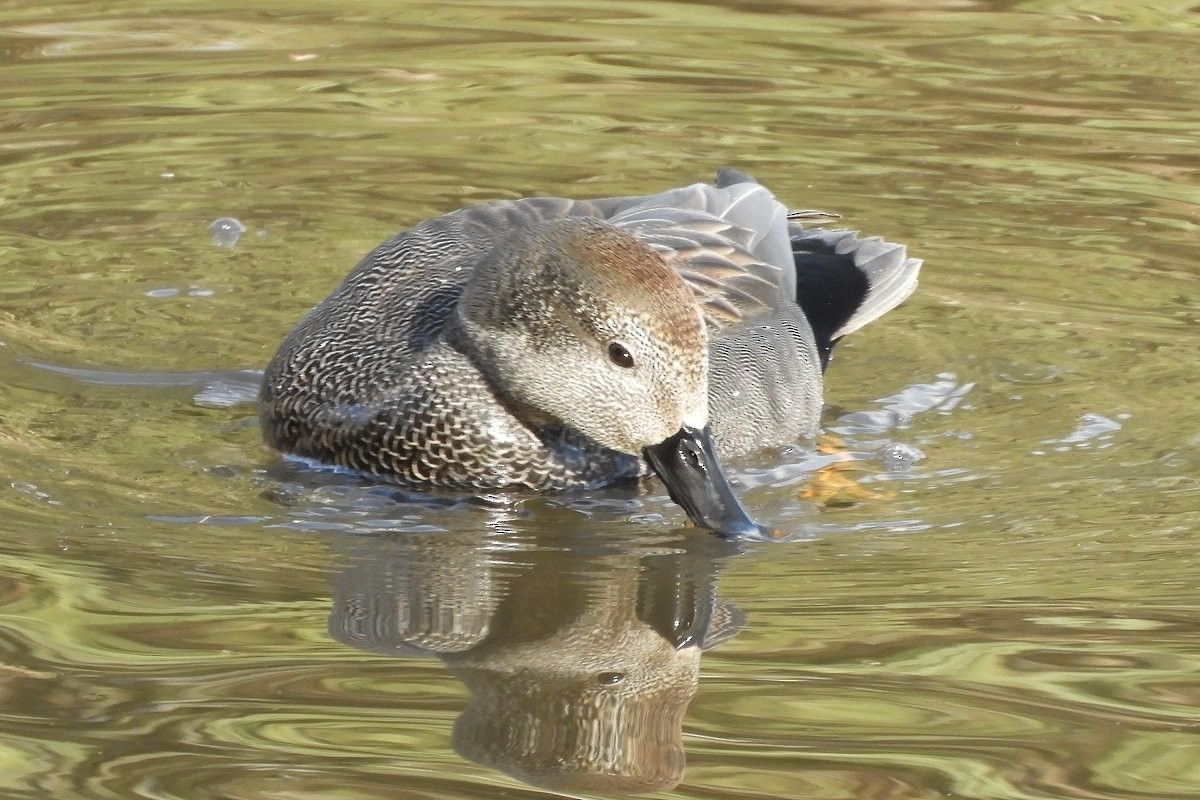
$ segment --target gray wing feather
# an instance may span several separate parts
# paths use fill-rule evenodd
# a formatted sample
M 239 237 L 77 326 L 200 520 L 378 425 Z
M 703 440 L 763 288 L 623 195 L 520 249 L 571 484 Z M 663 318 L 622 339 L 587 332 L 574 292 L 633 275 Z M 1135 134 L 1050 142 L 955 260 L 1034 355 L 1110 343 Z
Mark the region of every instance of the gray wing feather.
M 699 183 L 649 196 L 591 201 L 608 222 L 639 237 L 675 266 L 695 292 L 709 325 L 718 330 L 734 327 L 765 314 L 774 313 L 783 299 L 795 291 L 786 209 L 765 187 L 751 181 L 720 187 Z
M 839 338 L 860 329 L 896 307 L 911 295 L 916 288 L 919 270 L 923 262 L 919 259 L 907 258 L 905 245 L 885 241 L 877 236 L 859 240 L 856 235 L 851 235 L 838 243 L 837 252 L 853 254 L 855 264 L 866 276 L 871 289 L 860 306 L 846 323 L 834 335 Z
M 443 224 L 455 225 L 471 241 L 501 240 L 505 232 L 534 222 L 570 216 L 597 216 L 643 240 L 676 267 L 695 293 L 709 325 L 716 330 L 732 329 L 763 315 L 774 314 L 783 300 L 795 294 L 795 280 L 786 209 L 766 188 L 739 172 L 723 171 L 724 185 L 718 186 L 697 183 L 648 196 L 577 200 L 558 198 L 537 198 L 489 203 L 463 209 L 441 218 Z

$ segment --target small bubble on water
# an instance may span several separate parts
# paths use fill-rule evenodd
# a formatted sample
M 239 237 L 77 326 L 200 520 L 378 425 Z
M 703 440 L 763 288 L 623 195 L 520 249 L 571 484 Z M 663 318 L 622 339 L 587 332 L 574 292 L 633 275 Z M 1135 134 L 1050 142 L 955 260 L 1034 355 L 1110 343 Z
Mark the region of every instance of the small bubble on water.
M 916 447 L 906 444 L 897 442 L 893 442 L 886 445 L 879 450 L 877 456 L 889 471 L 902 471 L 907 469 L 915 462 L 924 458 L 924 453 Z
M 212 233 L 214 246 L 227 248 L 233 248 L 241 236 L 247 229 L 245 225 L 237 219 L 232 217 L 224 217 L 214 220 L 210 225 L 208 230 Z

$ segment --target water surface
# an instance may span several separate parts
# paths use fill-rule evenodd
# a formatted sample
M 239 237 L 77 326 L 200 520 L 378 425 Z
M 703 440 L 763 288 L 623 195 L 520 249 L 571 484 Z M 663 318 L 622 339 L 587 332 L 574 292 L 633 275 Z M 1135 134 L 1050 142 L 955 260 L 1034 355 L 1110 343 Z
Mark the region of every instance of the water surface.
M 1200 192 L 1200 13 L 1188 2 L 572 3 L 114 3 L 0 6 L 0 795 L 16 798 L 385 798 L 542 797 L 548 784 L 576 797 L 646 790 L 680 798 L 1066 798 L 1159 800 L 1200 796 L 1200 397 L 1198 393 Z M 906 243 L 927 265 L 916 297 L 839 347 L 828 377 L 826 427 L 847 457 L 815 453 L 807 442 L 735 466 L 748 508 L 801 539 L 781 546 L 726 549 L 692 529 L 660 490 L 509 502 L 412 497 L 278 462 L 261 444 L 247 391 L 283 335 L 375 243 L 406 225 L 472 201 L 529 195 L 638 194 L 706 178 L 727 163 L 750 170 L 793 206 L 839 212 L 849 226 Z M 216 245 L 209 225 L 224 217 L 246 226 L 233 247 Z M 833 472 L 855 481 L 812 498 L 806 487 Z

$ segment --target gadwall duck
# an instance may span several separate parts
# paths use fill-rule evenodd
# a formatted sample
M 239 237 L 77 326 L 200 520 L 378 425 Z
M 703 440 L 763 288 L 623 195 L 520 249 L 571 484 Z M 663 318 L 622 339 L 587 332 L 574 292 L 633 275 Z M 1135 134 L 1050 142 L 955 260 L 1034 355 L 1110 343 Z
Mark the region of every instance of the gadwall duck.
M 822 372 L 836 341 L 895 307 L 914 291 L 921 261 L 906 258 L 905 247 L 843 230 L 805 230 L 800 226 L 813 212 L 789 212 L 769 190 L 737 170 L 720 170 L 713 185 L 697 184 L 649 196 L 582 200 L 539 198 L 484 203 L 427 220 L 379 245 L 288 334 L 266 371 L 259 402 L 267 443 L 283 452 L 415 488 L 547 491 L 599 486 L 655 472 L 695 524 L 732 538 L 776 538 L 780 535 L 751 521 L 727 482 L 720 460 L 817 434 L 822 401 Z

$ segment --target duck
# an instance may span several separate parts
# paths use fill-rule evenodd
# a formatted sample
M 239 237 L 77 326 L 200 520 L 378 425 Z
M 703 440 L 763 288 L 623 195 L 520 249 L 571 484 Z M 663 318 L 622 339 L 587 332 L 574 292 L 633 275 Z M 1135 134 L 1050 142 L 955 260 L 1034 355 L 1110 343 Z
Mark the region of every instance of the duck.
M 265 371 L 258 402 L 266 444 L 286 455 L 416 490 L 441 489 L 471 493 L 589 490 L 656 474 L 693 524 L 730 539 L 779 539 L 784 533 L 754 521 L 736 495 L 723 465 L 730 459 L 815 436 L 819 430 L 824 374 L 836 342 L 896 307 L 914 292 L 921 264 L 899 244 L 812 224 L 837 218 L 814 211 L 791 211 L 750 174 L 726 167 L 714 179 L 649 195 L 592 199 L 537 197 L 480 203 L 425 220 L 379 244 L 286 335 Z

